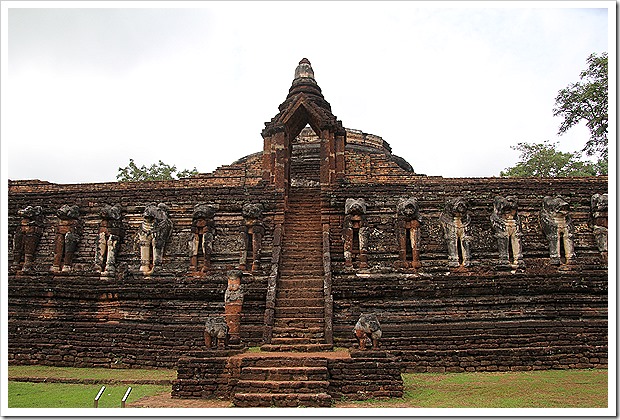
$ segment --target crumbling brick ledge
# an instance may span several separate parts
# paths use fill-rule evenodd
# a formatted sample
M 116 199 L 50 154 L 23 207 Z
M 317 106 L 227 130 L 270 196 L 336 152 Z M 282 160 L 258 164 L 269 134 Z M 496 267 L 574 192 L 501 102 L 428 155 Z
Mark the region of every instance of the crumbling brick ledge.
M 402 362 L 387 351 L 379 350 L 358 351 L 360 350 L 317 352 L 248 352 L 240 353 L 228 350 L 210 350 L 190 353 L 180 358 L 177 367 L 178 377 L 173 383 L 172 398 L 221 398 L 237 400 L 243 382 L 253 381 L 257 398 L 263 398 L 265 404 L 258 402 L 244 406 L 267 406 L 278 405 L 278 396 L 288 395 L 288 405 L 302 400 L 303 396 L 307 396 L 305 406 L 312 406 L 312 401 L 318 406 L 330 406 L 334 400 L 348 399 L 361 400 L 374 398 L 379 399 L 402 397 L 404 388 L 401 373 Z M 286 372 L 293 376 L 286 380 L 281 375 Z M 317 398 L 322 395 L 329 398 L 327 405 L 324 398 Z M 320 377 L 322 368 L 325 372 L 324 377 Z M 264 380 L 264 385 L 260 385 L 260 379 Z

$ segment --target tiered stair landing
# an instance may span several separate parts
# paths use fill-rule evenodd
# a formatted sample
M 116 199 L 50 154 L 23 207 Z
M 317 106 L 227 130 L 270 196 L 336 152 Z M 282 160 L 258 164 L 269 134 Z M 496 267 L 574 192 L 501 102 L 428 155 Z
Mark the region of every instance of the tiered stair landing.
M 330 407 L 334 401 L 344 399 L 395 398 L 403 396 L 403 381 L 400 373 L 402 365 L 397 358 L 384 351 L 361 351 L 353 350 L 314 352 L 243 352 L 228 350 L 210 350 L 190 353 L 179 359 L 177 369 L 177 380 L 173 381 L 172 398 L 229 398 L 236 407 Z
M 292 187 L 289 195 L 289 209 L 285 216 L 282 260 L 280 270 L 280 276 L 277 287 L 274 325 L 271 343 L 260 347 L 265 351 L 314 351 L 327 350 L 333 347 L 325 342 L 324 295 L 323 290 L 324 280 L 321 215 L 320 210 L 320 187 Z
M 332 398 L 328 392 L 330 383 L 326 357 L 314 357 L 306 356 L 300 357 L 285 353 L 275 356 L 246 356 L 239 359 L 238 364 L 239 379 L 234 388 L 233 404 L 238 407 L 295 407 L 299 406 L 314 407 L 328 407 L 332 405 Z

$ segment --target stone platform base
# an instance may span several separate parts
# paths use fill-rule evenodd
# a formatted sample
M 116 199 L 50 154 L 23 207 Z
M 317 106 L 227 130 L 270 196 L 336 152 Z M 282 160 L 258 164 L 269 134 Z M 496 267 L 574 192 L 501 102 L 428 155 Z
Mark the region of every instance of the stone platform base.
M 365 351 L 285 352 L 238 352 L 212 350 L 207 352 L 197 352 L 178 359 L 177 378 L 173 383 L 172 397 L 177 398 L 230 398 L 237 407 L 330 407 L 335 399 L 346 398 L 360 400 L 374 398 L 394 398 L 403 396 L 403 384 L 401 376 L 401 362 L 385 351 Z

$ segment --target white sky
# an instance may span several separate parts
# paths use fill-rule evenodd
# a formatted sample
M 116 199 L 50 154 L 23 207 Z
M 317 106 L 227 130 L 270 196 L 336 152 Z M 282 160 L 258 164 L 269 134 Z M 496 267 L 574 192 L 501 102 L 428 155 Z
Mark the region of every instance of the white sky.
M 2 155 L 8 179 L 38 179 L 61 183 L 116 181 L 117 169 L 133 158 L 138 165 L 155 163 L 160 159 L 181 169 L 196 167 L 203 173 L 262 149 L 261 129 L 275 114 L 288 93 L 298 61 L 306 56 L 311 61 L 317 82 L 343 126 L 382 136 L 419 173 L 449 177 L 493 176 L 517 162 L 519 153 L 509 148 L 519 142 L 560 141 L 561 151 L 581 150 L 590 135 L 583 124 L 560 137 L 556 134 L 561 120 L 551 115 L 557 91 L 578 80 L 590 53 L 610 52 L 610 63 L 615 61 L 615 2 L 540 2 L 425 3 L 419 2 L 183 2 L 164 3 L 98 2 L 37 3 L 4 1 L 3 6 Z

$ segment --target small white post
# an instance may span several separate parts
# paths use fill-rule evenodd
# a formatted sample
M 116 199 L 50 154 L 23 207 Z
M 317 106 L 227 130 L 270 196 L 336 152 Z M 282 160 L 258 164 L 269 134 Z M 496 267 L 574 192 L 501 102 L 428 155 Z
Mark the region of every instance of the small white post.
M 132 390 L 131 386 L 130 388 L 129 386 L 121 402 L 121 408 L 125 408 L 125 404 L 128 397 Z
M 94 408 L 98 408 L 98 404 L 99 400 L 103 393 L 106 387 L 104 386 L 102 386 L 95 398 L 94 401 Z

